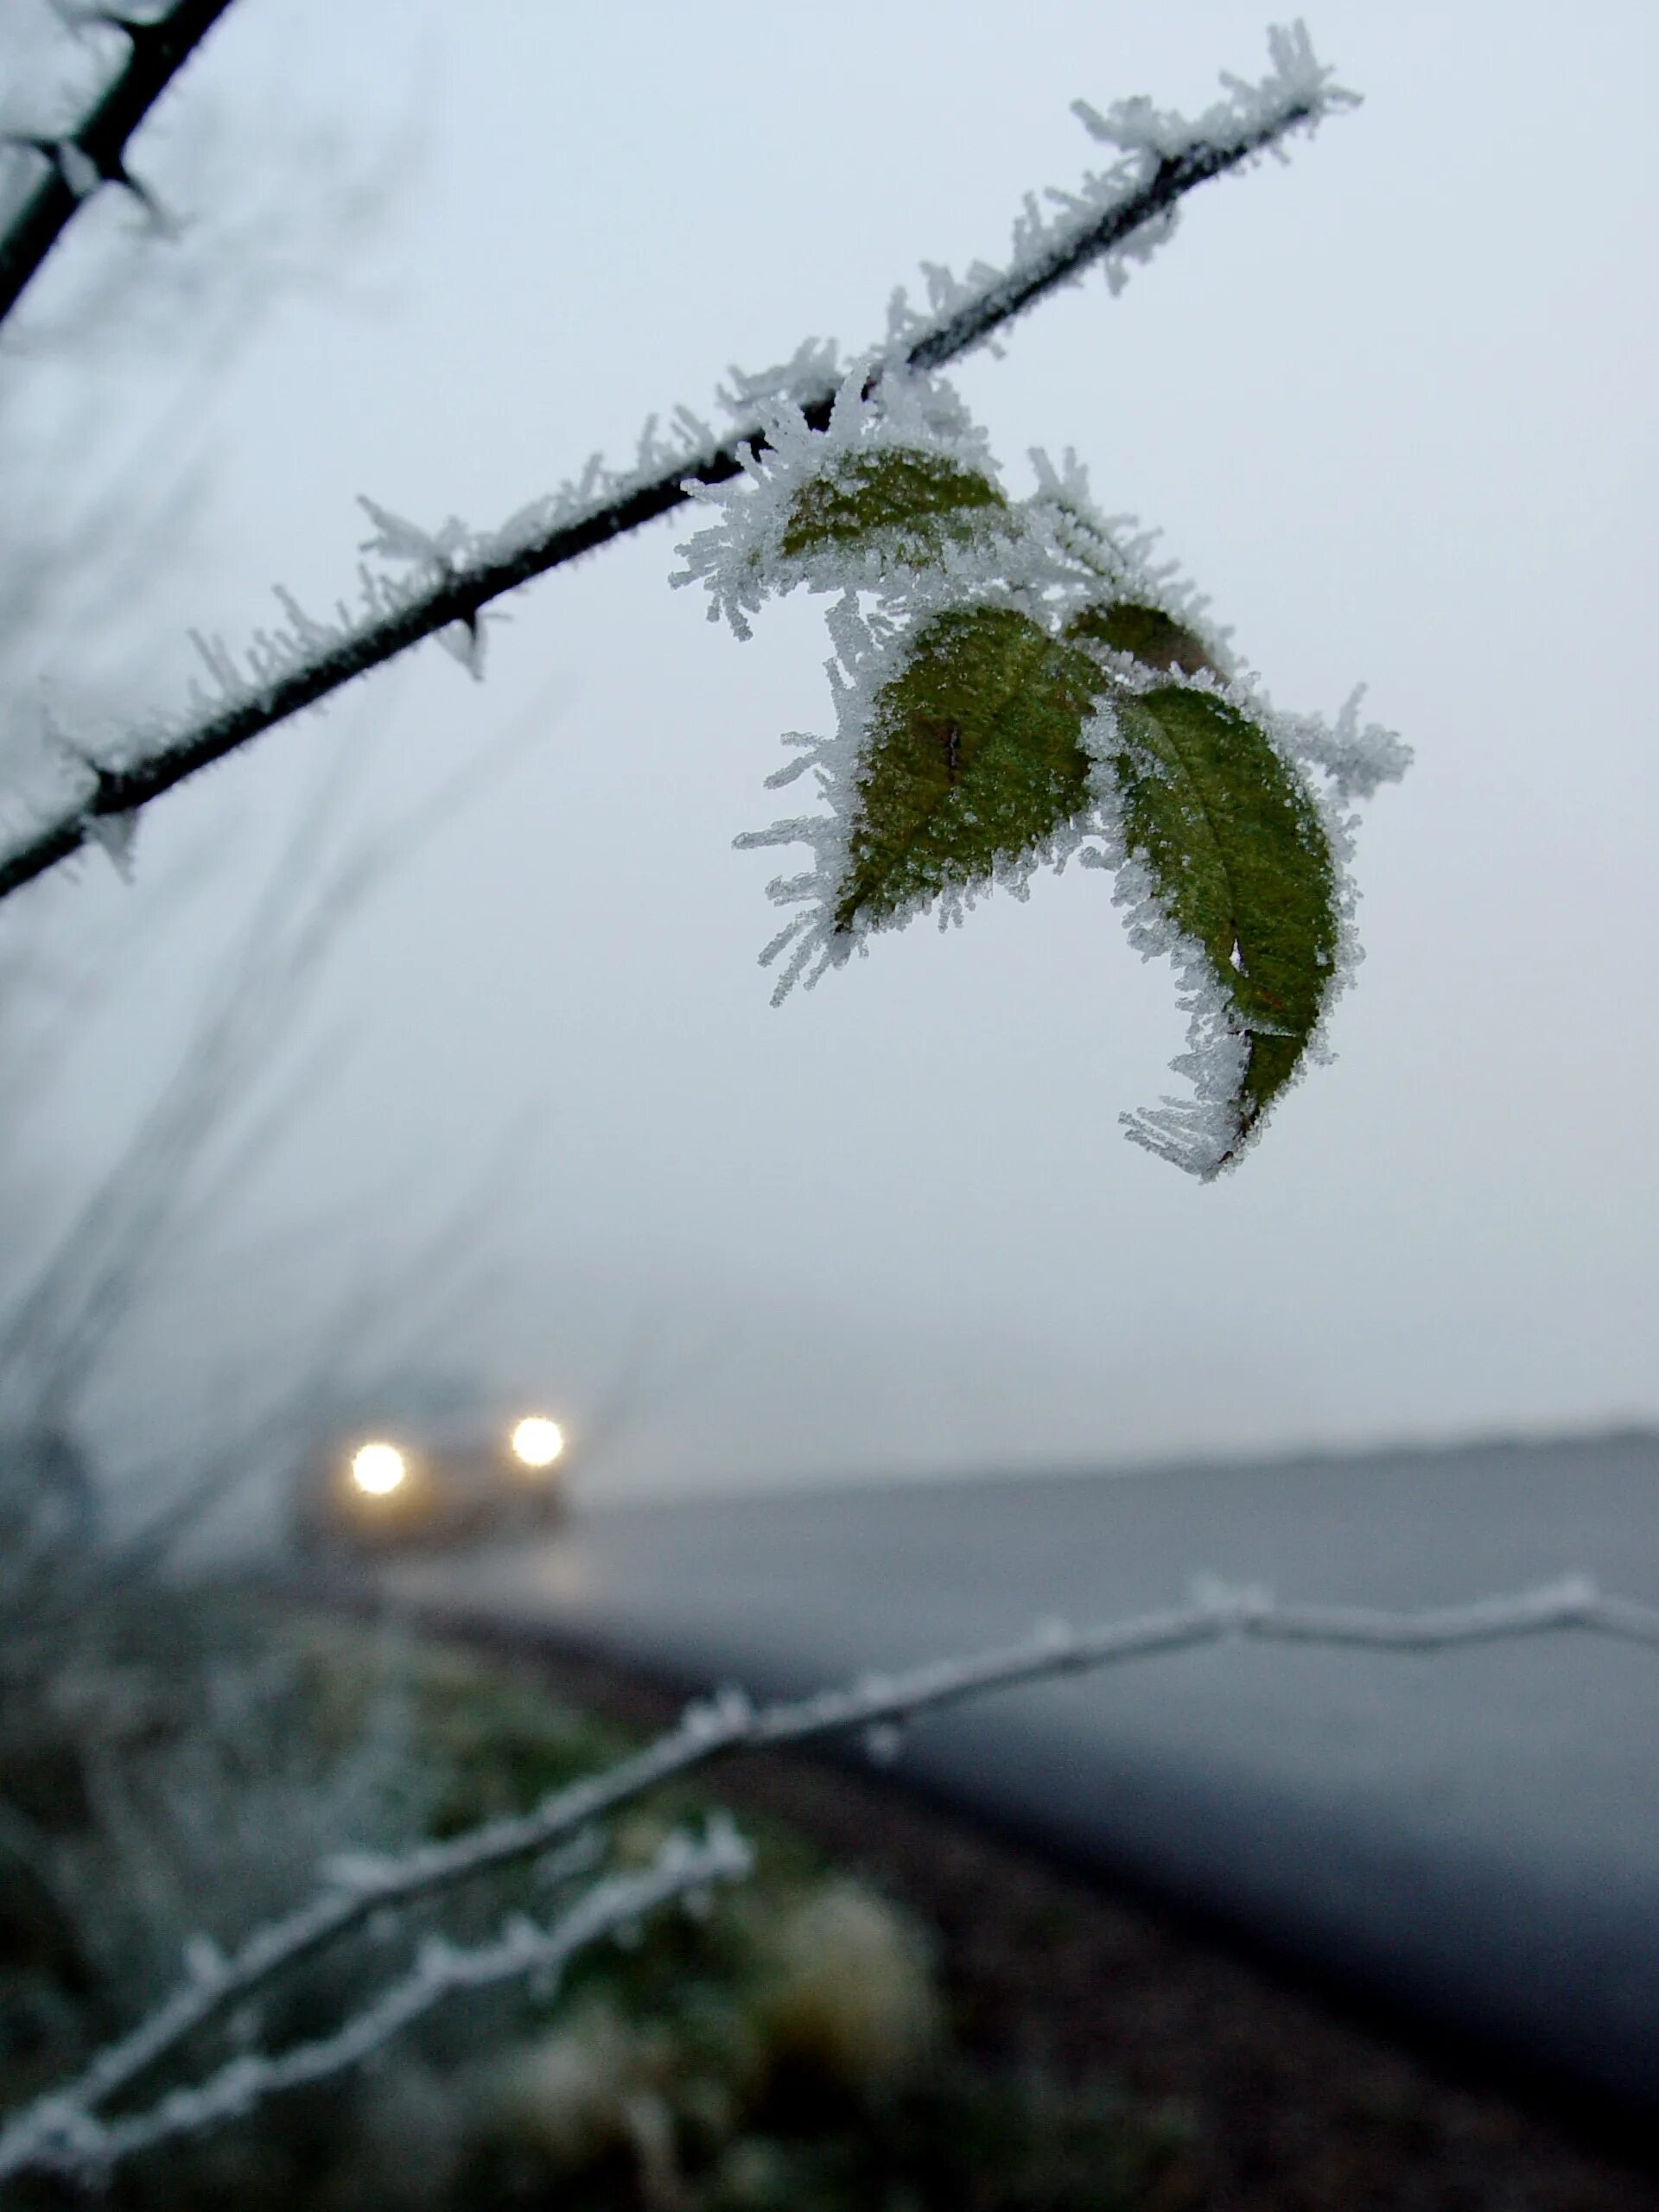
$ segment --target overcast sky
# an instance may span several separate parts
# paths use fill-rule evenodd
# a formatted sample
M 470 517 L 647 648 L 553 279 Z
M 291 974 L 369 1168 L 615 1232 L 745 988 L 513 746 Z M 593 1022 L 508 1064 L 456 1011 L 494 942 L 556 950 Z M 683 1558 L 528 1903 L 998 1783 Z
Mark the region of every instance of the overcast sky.
M 1417 749 L 1411 775 L 1370 805 L 1357 859 L 1365 966 L 1333 1019 L 1334 1065 L 1312 1071 L 1238 1172 L 1206 1189 L 1122 1140 L 1116 1116 L 1157 1097 L 1185 1029 L 1167 969 L 1136 960 L 1099 874 L 1040 880 L 1028 906 L 995 899 L 948 938 L 918 926 L 774 1013 L 760 969 L 772 855 L 734 853 L 734 835 L 772 820 L 780 731 L 827 727 L 821 607 L 791 601 L 741 647 L 668 582 L 674 521 L 518 595 L 480 687 L 435 649 L 157 810 L 133 893 L 88 874 L 85 916 L 140 930 L 182 859 L 217 843 L 226 855 L 87 1033 L 54 1135 L 67 1162 L 114 1141 L 321 763 L 345 748 L 366 755 L 348 821 L 378 823 L 511 729 L 534 735 L 493 788 L 417 851 L 340 944 L 313 1021 L 327 1070 L 227 1227 L 235 1282 L 201 1309 L 193 1363 L 245 1361 L 343 1279 L 380 1279 L 386 1309 L 412 1293 L 398 1255 L 522 1127 L 478 1231 L 512 1273 L 438 1325 L 437 1358 L 582 1417 L 624 1372 L 648 1404 L 591 1478 L 595 1491 L 1269 1449 L 1659 1417 L 1654 685 L 1656 14 L 1645 6 L 1322 4 L 1309 29 L 1364 104 L 1291 156 L 1193 195 L 1174 240 L 1114 300 L 1098 280 L 1046 303 L 959 381 L 1020 489 L 1029 446 L 1076 447 L 1103 504 L 1155 523 L 1279 702 L 1333 713 L 1352 686 Z M 353 582 L 363 492 L 417 519 L 488 525 L 680 400 L 704 411 L 728 361 L 762 366 L 813 334 L 863 344 L 918 262 L 1000 256 L 1025 192 L 1072 182 L 1098 153 L 1066 110 L 1139 92 L 1189 108 L 1267 60 L 1255 5 L 893 0 L 821 11 L 725 1 L 574 10 L 521 0 L 240 0 L 149 135 L 175 194 L 315 207 L 286 246 L 247 247 L 264 312 L 205 382 L 193 322 L 111 356 L 96 450 L 127 450 L 184 393 L 172 447 L 213 471 L 194 525 L 110 610 L 146 646 L 143 704 L 178 696 L 190 624 L 238 639 L 268 619 L 273 581 L 321 609 Z M 372 222 L 329 230 L 327 181 L 361 175 L 385 200 Z M 15 397 L 53 374 L 50 354 L 9 367 Z M 291 285 L 270 257 L 296 251 L 321 277 Z M 187 251 L 211 269 L 213 208 Z

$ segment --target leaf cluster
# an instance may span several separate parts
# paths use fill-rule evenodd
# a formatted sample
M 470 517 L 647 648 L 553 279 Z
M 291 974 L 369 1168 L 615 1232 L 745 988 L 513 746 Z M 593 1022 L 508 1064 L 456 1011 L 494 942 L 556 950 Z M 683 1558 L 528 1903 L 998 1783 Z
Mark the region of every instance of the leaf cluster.
M 764 461 L 746 454 L 741 481 L 701 494 L 720 517 L 685 546 L 682 582 L 703 581 L 739 633 L 766 595 L 802 588 L 830 594 L 836 734 L 787 741 L 804 753 L 768 781 L 814 772 L 828 812 L 785 821 L 739 841 L 751 846 L 805 842 L 814 866 L 770 887 L 775 902 L 799 909 L 761 957 L 785 960 L 777 997 L 867 948 L 867 938 L 931 910 L 948 926 L 997 883 L 1025 897 L 1035 869 L 1071 858 L 1115 871 L 1135 944 L 1173 958 L 1192 1026 L 1178 1071 L 1192 1077 L 1197 1096 L 1123 1119 L 1135 1139 L 1207 1179 L 1233 1162 L 1320 1042 L 1328 1005 L 1352 963 L 1347 819 L 1307 772 L 1324 766 L 1341 798 L 1399 773 L 1404 750 L 1386 733 L 1281 716 L 1243 679 L 1196 597 L 1096 510 L 1075 462 L 1060 474 L 1039 454 L 1036 493 L 1012 501 L 955 394 L 933 380 L 887 377 L 868 392 L 855 372 L 822 430 L 780 404 Z

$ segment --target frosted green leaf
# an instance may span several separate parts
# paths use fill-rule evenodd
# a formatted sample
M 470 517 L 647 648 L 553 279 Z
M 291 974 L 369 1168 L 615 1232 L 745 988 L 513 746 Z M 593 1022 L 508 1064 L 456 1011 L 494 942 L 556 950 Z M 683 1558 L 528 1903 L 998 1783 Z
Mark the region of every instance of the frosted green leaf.
M 1116 702 L 1120 740 L 1110 763 L 1117 783 L 1125 848 L 1150 868 L 1160 902 L 1175 928 L 1199 944 L 1247 1041 L 1239 1096 L 1236 1148 L 1291 1079 L 1316 1029 L 1335 970 L 1340 926 L 1337 864 L 1319 810 L 1301 779 L 1256 725 L 1229 702 L 1203 690 L 1170 684 Z
M 1155 606 L 1128 601 L 1088 607 L 1073 617 L 1065 632 L 1069 638 L 1097 642 L 1133 657 L 1146 665 L 1163 672 L 1194 675 L 1205 671 L 1220 675 L 1202 641 L 1192 631 Z
M 934 559 L 947 544 L 970 542 L 990 517 L 1007 512 L 1006 496 L 988 476 L 944 454 L 920 448 L 887 447 L 844 454 L 800 486 L 792 502 L 779 545 L 785 559 L 797 559 L 837 547 L 856 548 L 878 541 L 901 561 L 918 565 Z
M 982 607 L 944 613 L 926 624 L 906 666 L 875 695 L 857 781 L 857 799 L 832 926 L 844 932 L 856 921 L 878 924 L 946 891 L 990 882 L 998 865 L 1027 854 L 1089 804 L 1091 766 L 1080 736 L 1108 681 L 1100 667 L 1083 651 L 1052 638 L 1030 618 L 1013 609 Z

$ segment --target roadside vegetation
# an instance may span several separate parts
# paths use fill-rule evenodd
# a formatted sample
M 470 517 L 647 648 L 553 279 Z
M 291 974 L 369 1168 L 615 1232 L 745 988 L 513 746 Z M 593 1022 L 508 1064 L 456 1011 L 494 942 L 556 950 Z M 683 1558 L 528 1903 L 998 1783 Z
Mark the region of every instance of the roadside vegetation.
M 929 1935 L 916 1918 L 777 1820 L 745 1815 L 757 1873 L 583 1954 L 557 1988 L 529 1983 L 444 2006 L 367 2068 L 264 2102 L 238 2122 L 128 2160 L 99 2201 L 137 2212 L 213 2207 L 530 2208 L 620 2212 L 1139 2212 L 1186 2202 L 1179 2124 L 1145 2119 L 1103 2081 L 1065 2087 L 970 2056 L 943 1991 Z M 40 1638 L 10 1632 L 0 1647 L 0 2107 L 14 2107 L 73 2072 L 175 1982 L 181 1954 L 232 1942 L 334 1851 L 402 1850 L 527 1807 L 629 1748 L 625 1734 L 499 1662 L 381 1624 L 346 1622 L 221 1593 L 82 1588 L 73 1636 L 57 1621 L 49 1681 L 39 1675 Z M 254 2039 L 302 2040 L 432 1936 L 476 1936 L 514 1910 L 546 1914 L 574 1873 L 556 1860 L 497 1874 L 345 1942 L 175 2055 L 187 2075 Z M 646 1866 L 674 1829 L 709 1816 L 705 1794 L 673 1785 L 614 1824 L 612 1863 Z M 83 2202 L 79 2183 L 48 2176 L 12 2184 L 20 2207 Z M 138 2101 L 171 2086 L 159 2067 Z

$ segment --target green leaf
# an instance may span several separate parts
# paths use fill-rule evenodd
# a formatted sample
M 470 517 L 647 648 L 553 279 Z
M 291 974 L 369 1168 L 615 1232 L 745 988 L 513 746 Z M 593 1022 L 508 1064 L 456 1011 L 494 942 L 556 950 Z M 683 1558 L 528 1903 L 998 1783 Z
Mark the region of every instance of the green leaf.
M 1122 601 L 1085 607 L 1066 626 L 1067 638 L 1096 642 L 1134 657 L 1145 665 L 1162 672 L 1193 675 L 1205 671 L 1221 676 L 1198 635 L 1159 607 L 1137 602 Z
M 906 667 L 877 693 L 857 780 L 858 799 L 833 927 L 844 932 L 857 920 L 876 924 L 947 890 L 989 882 L 997 864 L 1030 852 L 1089 804 L 1091 764 L 1080 735 L 1109 680 L 1088 654 L 1051 637 L 1034 621 L 1015 610 L 982 607 L 943 613 L 924 626 Z
M 903 563 L 918 565 L 935 559 L 948 543 L 966 543 L 980 532 L 987 520 L 1007 514 L 1007 497 L 988 476 L 944 454 L 921 448 L 890 447 L 842 455 L 801 486 L 792 503 L 779 544 L 781 556 L 791 560 L 837 547 L 855 547 L 880 541 Z
M 1122 742 L 1111 762 L 1119 786 L 1125 848 L 1145 859 L 1170 918 L 1184 934 L 1199 942 L 1249 1042 L 1239 1100 L 1239 1141 L 1247 1136 L 1293 1077 L 1319 1020 L 1333 973 L 1339 932 L 1338 869 L 1323 821 L 1310 791 L 1260 728 L 1230 702 L 1204 691 L 1171 684 L 1116 703 Z

